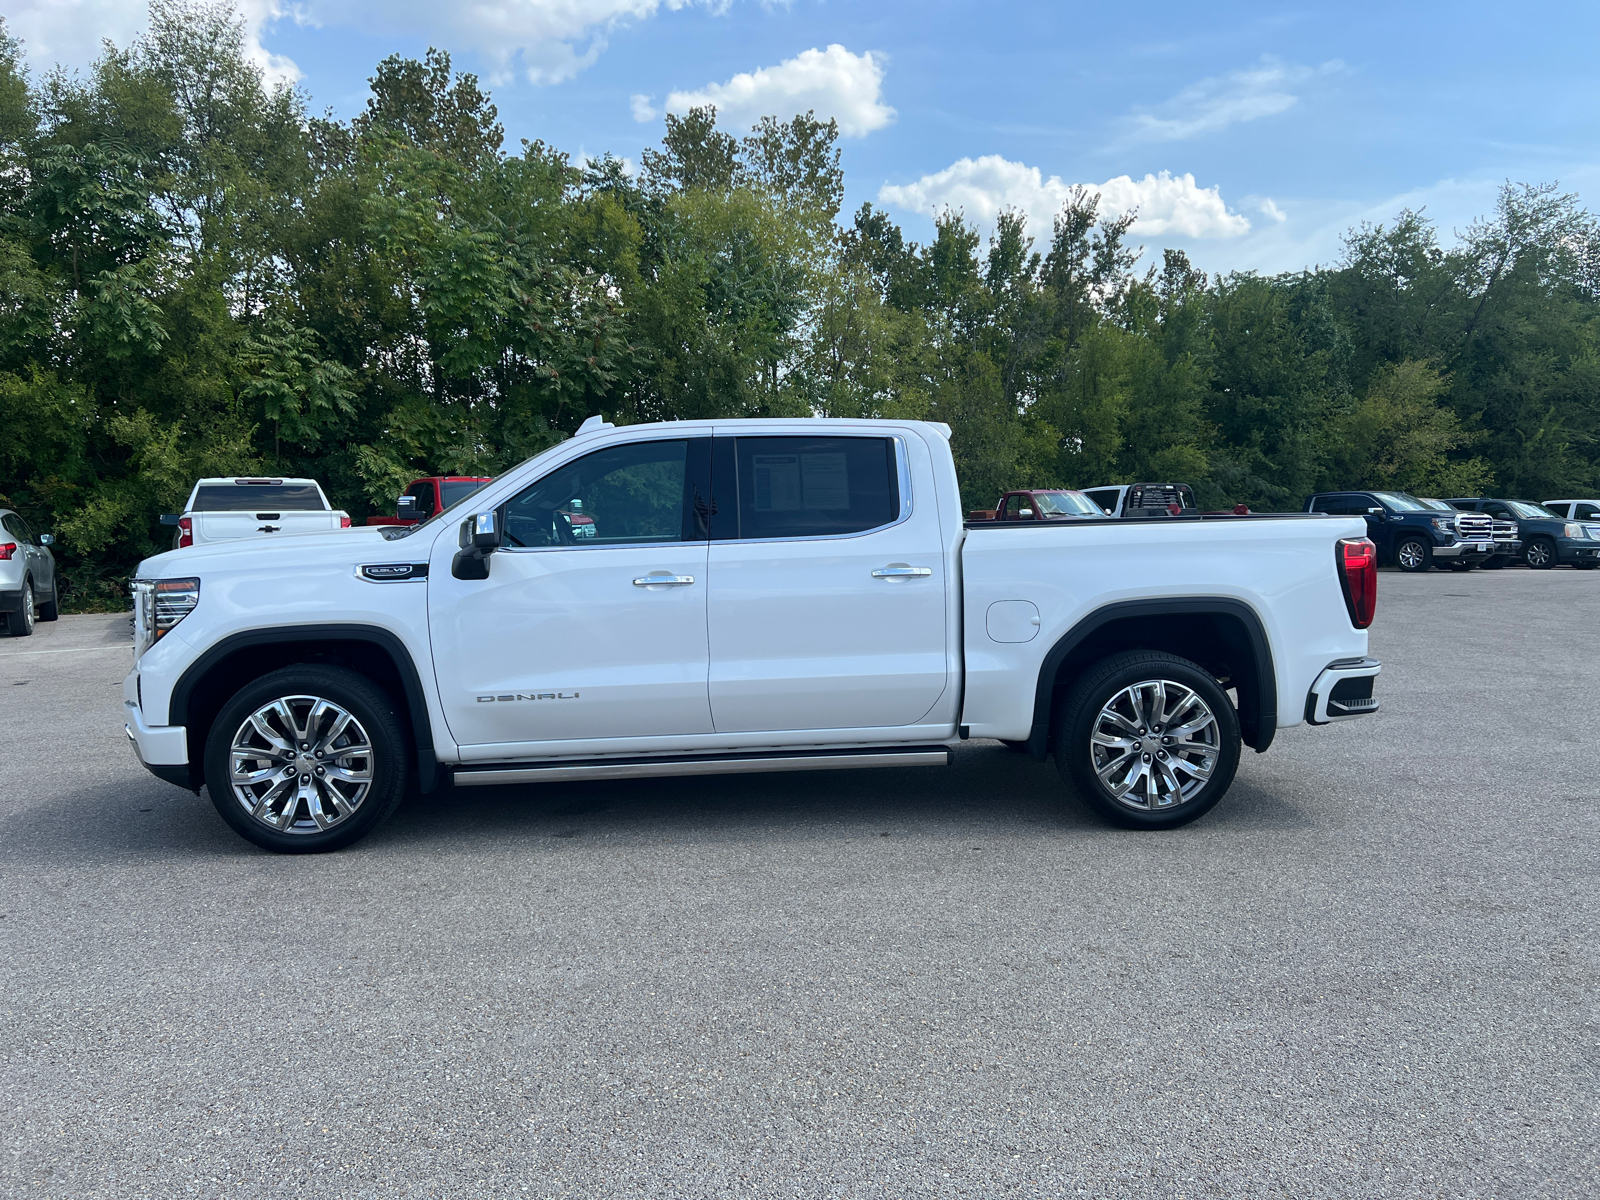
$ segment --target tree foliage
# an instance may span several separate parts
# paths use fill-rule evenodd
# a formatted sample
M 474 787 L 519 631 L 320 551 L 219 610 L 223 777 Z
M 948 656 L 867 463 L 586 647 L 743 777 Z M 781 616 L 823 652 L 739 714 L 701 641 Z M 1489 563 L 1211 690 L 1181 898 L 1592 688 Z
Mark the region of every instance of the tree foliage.
M 1494 210 L 1447 246 L 1423 212 L 1352 230 L 1334 266 L 1295 274 L 1206 276 L 1174 249 L 1141 273 L 1134 213 L 1106 212 L 1094 192 L 1075 190 L 1047 230 L 1003 212 L 987 240 L 959 211 L 941 213 L 925 246 L 869 204 L 845 219 L 838 127 L 810 113 L 768 116 L 743 138 L 720 129 L 712 108 L 673 116 L 636 176 L 612 155 L 578 163 L 537 140 L 509 149 L 491 96 L 442 51 L 378 63 L 365 109 L 349 123 L 311 115 L 300 92 L 267 86 L 249 60 L 237 11 L 197 0 L 152 0 L 149 33 L 79 75 L 28 72 L 20 45 L 0 27 L 0 428 L 0 500 L 56 532 L 69 605 L 121 604 L 130 568 L 166 543 L 157 516 L 179 504 L 197 475 L 265 471 L 315 476 L 358 519 L 389 508 L 399 488 L 420 473 L 496 473 L 566 436 L 596 411 L 619 421 L 794 415 L 916 418 L 948 422 L 966 504 L 986 508 L 1004 488 L 1182 479 L 1210 506 L 1296 507 L 1311 489 L 1373 485 L 1446 495 L 1492 490 L 1524 497 L 1600 492 L 1600 224 L 1558 187 L 1506 185 Z

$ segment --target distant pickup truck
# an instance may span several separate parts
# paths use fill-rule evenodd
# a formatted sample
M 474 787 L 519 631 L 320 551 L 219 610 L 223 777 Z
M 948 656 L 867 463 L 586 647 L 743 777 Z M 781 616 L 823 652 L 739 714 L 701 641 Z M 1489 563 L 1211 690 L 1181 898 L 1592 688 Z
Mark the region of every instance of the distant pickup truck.
M 968 521 L 1042 521 L 1083 519 L 1100 520 L 1106 519 L 1106 514 L 1082 492 L 1064 489 L 1025 489 L 1005 493 L 992 510 L 975 510 L 968 513 Z
M 174 550 L 281 534 L 318 533 L 352 527 L 349 513 L 333 509 L 316 480 L 301 478 L 204 478 L 197 482 L 181 514 L 162 515 L 161 524 L 176 527 Z
M 1123 517 L 1194 515 L 1198 512 L 1193 492 L 1189 485 L 1178 483 L 1137 483 L 1128 485 L 1107 485 L 1083 489 L 1083 494 L 1099 506 L 1108 516 Z
M 1078 795 L 1108 819 L 1140 830 L 1172 829 L 1209 811 L 1230 787 L 1243 745 L 1265 752 L 1280 728 L 1357 718 L 1378 710 L 1367 632 L 1376 605 L 1376 558 L 1362 517 L 1309 515 L 964 522 L 948 426 L 917 422 L 827 419 L 703 420 L 612 427 L 592 418 L 570 439 L 504 473 L 466 503 L 423 524 L 155 555 L 136 574 L 134 664 L 124 686 L 125 725 L 143 763 L 164 780 L 208 792 L 221 817 L 245 838 L 277 852 L 333 851 L 372 831 L 407 791 L 483 785 L 944 765 L 965 738 L 1000 739 L 1056 764 Z
M 429 519 L 438 512 L 453 505 L 491 481 L 493 477 L 469 477 L 435 476 L 416 479 L 410 483 L 398 498 L 395 516 L 370 516 L 365 523 L 370 526 L 410 526 Z

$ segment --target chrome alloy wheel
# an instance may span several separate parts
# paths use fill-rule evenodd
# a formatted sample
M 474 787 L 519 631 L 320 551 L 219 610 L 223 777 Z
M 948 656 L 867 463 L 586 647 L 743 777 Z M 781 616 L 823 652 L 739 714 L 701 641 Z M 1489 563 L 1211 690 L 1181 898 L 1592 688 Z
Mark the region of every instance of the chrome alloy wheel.
M 1400 546 L 1397 555 L 1399 563 L 1407 569 L 1414 570 L 1419 568 L 1424 560 L 1424 552 L 1420 542 L 1406 541 Z
M 37 617 L 36 602 L 31 581 L 25 580 L 22 590 L 21 607 L 21 618 L 25 629 L 30 631 L 35 627 Z
M 320 697 L 299 695 L 278 698 L 249 715 L 233 736 L 229 754 L 230 786 L 236 800 L 255 820 L 280 833 L 311 834 L 330 829 L 354 815 L 371 789 L 376 765 L 369 736 L 352 714 L 337 704 Z
M 1193 798 L 1206 785 L 1217 765 L 1222 740 L 1216 715 L 1194 690 L 1176 681 L 1155 679 L 1135 683 L 1114 694 L 1101 708 L 1092 727 L 1089 751 L 1093 772 L 1118 803 L 1140 813 L 1170 810 Z

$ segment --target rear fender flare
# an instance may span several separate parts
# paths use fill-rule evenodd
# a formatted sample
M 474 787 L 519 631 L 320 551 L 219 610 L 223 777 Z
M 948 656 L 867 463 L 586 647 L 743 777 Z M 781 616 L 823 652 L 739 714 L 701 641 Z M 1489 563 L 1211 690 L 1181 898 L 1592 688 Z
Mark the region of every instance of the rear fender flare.
M 1240 721 L 1244 742 L 1260 753 L 1269 748 L 1277 727 L 1277 686 L 1271 648 L 1259 615 L 1246 602 L 1230 597 L 1176 597 L 1113 602 L 1088 614 L 1059 639 L 1042 661 L 1037 682 L 1033 723 L 1026 744 L 1029 753 L 1040 762 L 1047 757 L 1055 693 L 1061 669 L 1072 653 L 1105 627 L 1117 621 L 1133 618 L 1222 615 L 1238 619 L 1245 632 L 1254 662 L 1254 722 Z

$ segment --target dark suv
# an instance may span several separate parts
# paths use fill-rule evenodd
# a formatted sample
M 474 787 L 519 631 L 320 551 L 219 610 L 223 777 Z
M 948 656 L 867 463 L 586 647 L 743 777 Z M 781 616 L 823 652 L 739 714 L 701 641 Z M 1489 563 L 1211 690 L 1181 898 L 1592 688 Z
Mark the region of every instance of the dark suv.
M 1531 569 L 1547 569 L 1561 562 L 1584 570 L 1600 566 L 1600 525 L 1566 520 L 1554 512 L 1532 502 L 1478 497 L 1474 498 L 1450 498 L 1447 502 L 1461 511 L 1482 513 L 1498 519 L 1516 521 L 1523 546 L 1523 558 Z
M 1439 513 L 1409 494 L 1389 491 L 1348 491 L 1316 494 L 1307 499 L 1304 511 L 1365 517 L 1369 536 L 1378 549 L 1379 561 L 1396 564 L 1403 572 L 1425 571 L 1436 562 L 1464 571 L 1494 557 L 1493 519 L 1468 512 Z

